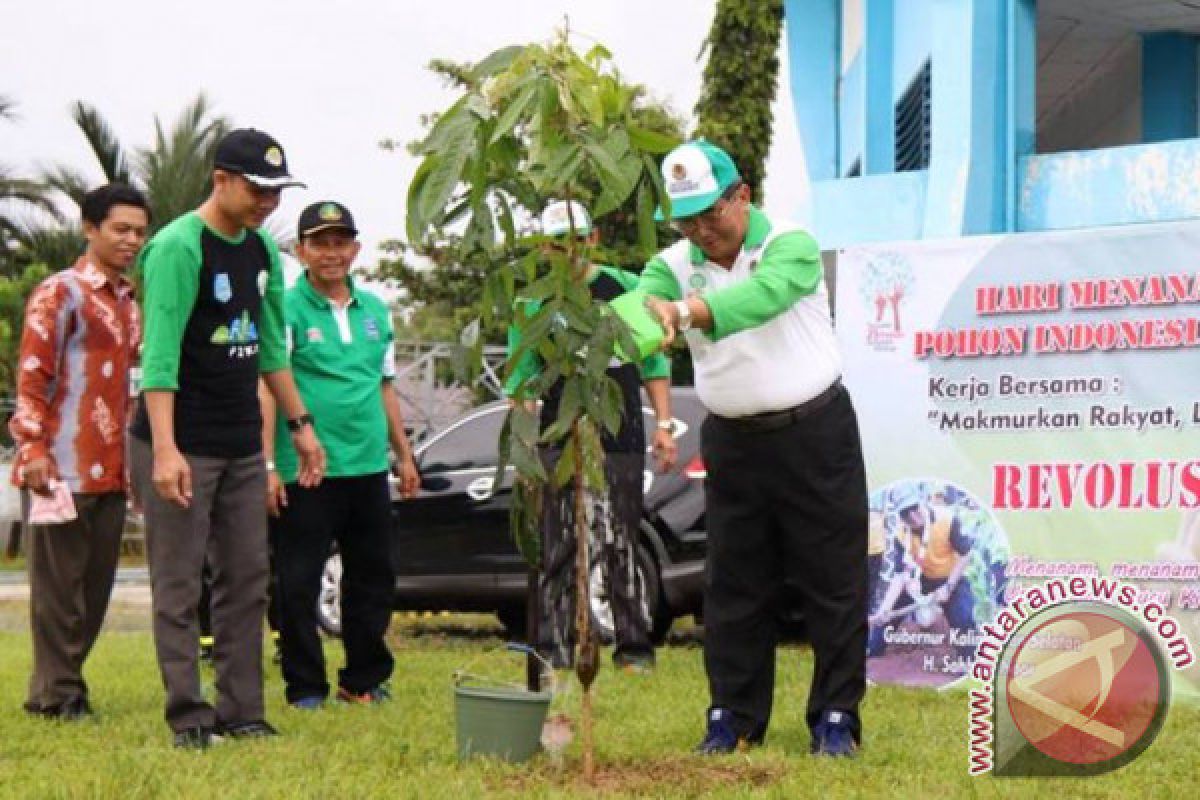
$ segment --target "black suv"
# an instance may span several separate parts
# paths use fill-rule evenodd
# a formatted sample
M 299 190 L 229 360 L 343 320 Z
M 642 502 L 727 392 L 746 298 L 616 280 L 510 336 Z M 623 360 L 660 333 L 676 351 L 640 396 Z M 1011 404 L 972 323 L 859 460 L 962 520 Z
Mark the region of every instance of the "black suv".
M 512 468 L 499 488 L 493 486 L 498 436 L 508 409 L 502 401 L 474 408 L 414 448 L 422 480 L 417 498 L 393 501 L 393 559 L 397 577 L 395 603 L 398 610 L 496 611 L 512 636 L 523 633 L 528 570 L 513 541 L 509 528 Z M 644 484 L 645 497 L 639 544 L 638 577 L 645 589 L 647 618 L 656 637 L 661 640 L 675 617 L 700 612 L 706 539 L 703 486 L 704 467 L 699 457 L 700 425 L 706 413 L 692 388 L 673 388 L 671 398 L 680 458 L 671 473 L 658 474 L 648 453 Z M 340 560 L 334 554 L 326 568 L 319 607 L 319 621 L 326 632 L 336 634 L 340 628 L 339 592 Z M 598 564 L 592 571 L 592 616 L 602 635 L 611 636 L 612 618 Z M 655 430 L 651 409 L 644 405 L 647 432 Z

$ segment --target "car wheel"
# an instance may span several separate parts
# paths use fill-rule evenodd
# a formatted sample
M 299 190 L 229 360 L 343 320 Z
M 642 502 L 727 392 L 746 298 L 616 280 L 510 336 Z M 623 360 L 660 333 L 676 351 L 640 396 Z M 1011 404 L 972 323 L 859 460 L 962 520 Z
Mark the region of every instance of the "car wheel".
M 340 554 L 335 552 L 327 560 L 322 573 L 316 611 L 318 628 L 329 637 L 340 637 L 342 630 L 341 617 L 340 588 L 343 569 Z
M 663 640 L 670 623 L 669 616 L 662 600 L 660 579 L 657 564 L 644 545 L 638 545 L 634 579 L 638 584 L 643 597 L 641 612 L 653 641 L 658 644 Z M 615 639 L 615 632 L 612 608 L 606 585 L 603 566 L 599 561 L 594 561 L 589 574 L 591 602 L 591 619 L 601 640 L 606 643 L 612 643 Z M 666 625 L 662 625 L 665 617 Z

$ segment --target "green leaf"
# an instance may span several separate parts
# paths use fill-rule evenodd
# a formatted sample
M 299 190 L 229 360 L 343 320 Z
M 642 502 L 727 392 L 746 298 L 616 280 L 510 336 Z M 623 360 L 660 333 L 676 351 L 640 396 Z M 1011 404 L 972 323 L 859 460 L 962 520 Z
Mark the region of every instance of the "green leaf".
M 486 120 L 491 117 L 491 111 L 487 103 L 482 96 L 475 93 L 468 94 L 463 108 L 468 111 L 480 121 Z
M 647 154 L 643 154 L 643 162 L 646 167 L 646 172 L 649 176 L 656 196 L 658 206 L 663 210 L 664 215 L 669 219 L 671 210 L 670 199 L 663 182 L 659 167 L 654 161 L 652 157 Z
M 587 153 L 593 163 L 602 173 L 602 178 L 606 178 L 605 189 L 610 184 L 620 185 L 623 179 L 620 167 L 609 151 L 596 142 L 592 141 L 584 145 Z
M 516 45 L 510 45 L 499 49 L 491 53 L 475 66 L 472 72 L 472 76 L 475 81 L 481 81 L 506 69 L 526 50 L 526 46 Z
M 499 434 L 497 444 L 497 464 L 493 476 L 493 486 L 501 486 L 509 463 L 509 453 L 511 446 L 512 419 L 517 406 L 513 405 L 506 415 Z
M 436 159 L 421 187 L 417 205 L 420 219 L 436 224 L 442 214 L 455 189 L 463 177 L 463 170 L 471 154 L 474 143 L 475 124 L 458 126 L 450 135 L 442 151 L 432 157 Z
M 605 376 L 603 391 L 603 401 L 601 405 L 601 423 L 610 435 L 616 435 L 620 428 L 624 401 L 622 392 L 615 380 Z
M 430 221 L 419 213 L 419 199 L 423 193 L 424 187 L 429 175 L 438 159 L 437 155 L 429 155 L 422 160 L 409 186 L 406 205 L 407 210 L 406 219 L 407 236 L 410 242 L 419 242 L 423 240 Z
M 571 180 L 574 176 L 583 160 L 583 151 L 578 143 L 568 142 L 560 145 L 553 149 L 549 155 L 544 172 L 539 183 L 547 191 L 554 191 Z
M 543 397 L 549 390 L 562 376 L 561 367 L 556 364 L 550 364 L 545 366 L 540 374 L 525 383 L 524 387 L 529 396 L 536 397 Z
M 518 405 L 514 407 L 515 412 L 513 416 L 513 434 L 516 439 L 528 447 L 534 447 L 537 443 L 539 431 L 539 419 L 537 414 Z
M 657 155 L 668 153 L 682 142 L 676 137 L 633 125 L 629 125 L 627 129 L 630 143 L 638 150 Z
M 453 131 L 462 126 L 472 124 L 471 116 L 466 109 L 468 95 L 465 95 L 439 116 L 430 133 L 416 148 L 416 155 L 426 155 L 444 150 L 447 140 Z
M 601 44 L 597 43 L 585 54 L 584 59 L 592 65 L 596 65 L 602 61 L 611 61 L 613 57 L 611 52 Z
M 612 338 L 611 323 L 608 319 L 603 319 L 589 342 L 585 369 L 589 375 L 603 375 L 606 370 L 611 359 L 611 347 L 605 347 L 606 340 L 610 342 Z
M 530 567 L 536 569 L 541 561 L 541 511 L 544 493 L 542 483 L 519 477 L 513 488 L 512 503 L 510 507 L 510 528 L 518 551 Z
M 652 184 L 648 181 L 643 181 L 639 187 L 637 194 L 637 228 L 638 244 L 641 251 L 640 260 L 647 260 L 652 257 L 657 247 L 657 238 L 656 223 L 654 219 L 655 204 L 652 195 Z
M 513 465 L 521 474 L 536 480 L 544 481 L 547 475 L 535 445 L 520 440 L 514 437 L 510 449 L 510 458 Z
M 496 193 L 497 213 L 501 230 L 504 235 L 505 240 L 510 242 L 516 239 L 516 234 L 511 205 L 508 199 L 503 192 Z
M 554 481 L 557 486 L 564 486 L 569 483 L 574 475 L 577 462 L 575 448 L 568 443 L 562 450 L 561 454 L 555 466 L 554 473 Z
M 570 431 L 581 411 L 583 406 L 583 381 L 579 379 L 564 381 L 557 418 L 542 434 L 540 439 L 543 444 L 548 444 L 558 442 Z
M 495 142 L 512 131 L 536 95 L 538 88 L 536 84 L 530 83 L 508 104 L 498 119 L 490 141 Z
M 543 307 L 529 320 L 525 326 L 520 328 L 520 343 L 508 359 L 509 363 L 514 365 L 520 363 L 525 353 L 531 350 L 538 351 L 540 346 L 546 339 L 556 313 L 555 309 L 548 305 Z

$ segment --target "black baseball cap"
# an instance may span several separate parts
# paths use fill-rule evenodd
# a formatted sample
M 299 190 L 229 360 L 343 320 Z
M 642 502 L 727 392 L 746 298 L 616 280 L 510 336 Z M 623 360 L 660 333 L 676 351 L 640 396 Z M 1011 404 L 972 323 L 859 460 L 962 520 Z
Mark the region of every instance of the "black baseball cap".
M 349 231 L 353 236 L 358 234 L 352 215 L 345 206 L 334 201 L 322 201 L 310 205 L 301 212 L 298 222 L 298 238 L 302 239 L 327 229 L 341 229 Z
M 305 187 L 304 183 L 294 179 L 289 173 L 283 149 L 275 139 L 265 132 L 250 128 L 242 128 L 229 131 L 217 145 L 214 162 L 214 168 L 241 175 L 255 185 L 268 188 L 283 188 L 293 186 Z

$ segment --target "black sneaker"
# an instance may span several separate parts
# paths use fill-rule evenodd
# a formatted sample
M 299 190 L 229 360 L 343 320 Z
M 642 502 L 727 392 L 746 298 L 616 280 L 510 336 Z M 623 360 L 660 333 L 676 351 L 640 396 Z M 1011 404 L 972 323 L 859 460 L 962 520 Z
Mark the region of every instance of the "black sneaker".
M 220 735 L 235 739 L 256 738 L 263 738 L 278 735 L 278 731 L 271 725 L 264 720 L 256 720 L 246 722 L 222 724 L 217 728 Z
M 173 742 L 175 748 L 191 750 L 205 750 L 222 741 L 222 736 L 217 733 L 214 728 L 203 726 L 197 726 L 188 728 L 175 732 Z
M 42 706 L 30 703 L 26 703 L 23 708 L 29 715 L 49 720 L 57 720 L 73 722 L 94 718 L 94 713 L 85 696 L 75 696 L 56 706 Z
M 76 696 L 63 703 L 63 705 L 58 709 L 57 717 L 65 721 L 83 721 L 94 717 L 94 712 L 86 697 L 82 696 Z

